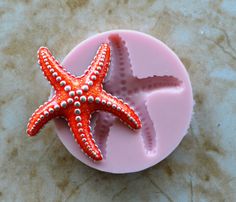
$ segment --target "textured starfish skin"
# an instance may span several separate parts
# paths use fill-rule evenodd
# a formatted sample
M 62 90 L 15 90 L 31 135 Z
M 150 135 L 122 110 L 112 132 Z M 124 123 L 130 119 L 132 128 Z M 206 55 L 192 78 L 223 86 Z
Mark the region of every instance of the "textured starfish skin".
M 47 48 L 41 47 L 38 52 L 38 62 L 45 76 L 55 90 L 55 95 L 50 100 L 46 102 L 37 109 L 29 120 L 27 128 L 27 132 L 29 136 L 35 136 L 42 127 L 50 120 L 57 117 L 62 117 L 66 119 L 76 141 L 80 146 L 82 151 L 94 160 L 102 160 L 103 158 L 100 150 L 96 144 L 91 133 L 90 122 L 91 114 L 98 110 L 109 112 L 115 115 L 132 129 L 137 129 L 141 128 L 141 122 L 135 111 L 126 103 L 103 90 L 102 83 L 109 69 L 110 63 L 110 49 L 109 45 L 104 43 L 99 48 L 96 55 L 88 68 L 82 76 L 77 77 L 67 72 L 54 58 Z
M 145 95 L 158 90 L 165 88 L 174 90 L 181 89 L 181 80 L 171 75 L 161 76 L 156 75 L 151 77 L 142 78 L 138 78 L 134 75 L 133 70 L 133 65 L 130 56 L 128 45 L 121 35 L 117 34 L 111 34 L 108 38 L 109 44 L 111 48 L 113 54 L 112 61 L 108 77 L 109 79 L 104 82 L 104 88 L 108 91 L 115 95 L 119 98 L 124 99 L 129 103 L 130 103 L 135 110 L 138 113 L 142 123 L 142 129 L 140 130 L 140 134 L 143 140 L 145 150 L 147 154 L 154 154 L 157 152 L 156 145 L 156 138 L 158 137 L 158 133 L 159 132 L 155 131 L 154 124 L 149 114 L 146 104 L 147 99 Z M 95 139 L 99 146 L 104 156 L 106 156 L 106 145 L 108 138 L 110 129 L 115 123 L 116 118 L 111 114 L 101 112 L 97 114 L 98 119 L 96 119 L 94 131 L 95 135 Z

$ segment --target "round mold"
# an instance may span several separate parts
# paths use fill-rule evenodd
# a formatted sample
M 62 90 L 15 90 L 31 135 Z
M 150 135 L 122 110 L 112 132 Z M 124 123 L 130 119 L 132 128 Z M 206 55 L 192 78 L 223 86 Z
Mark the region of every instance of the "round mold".
M 86 165 L 101 171 L 113 173 L 130 173 L 140 171 L 148 168 L 158 163 L 169 155 L 176 148 L 187 133 L 191 119 L 193 108 L 193 102 L 192 89 L 189 76 L 184 66 L 175 53 L 162 42 L 156 38 L 140 32 L 128 30 L 114 30 L 98 34 L 84 41 L 75 47 L 63 60 L 62 65 L 71 73 L 80 76 L 86 70 L 95 55 L 100 44 L 105 42 L 110 44 L 112 53 L 110 70 L 104 83 L 104 89 L 114 95 L 122 98 L 134 108 L 139 115 L 143 124 L 141 129 L 133 131 L 115 117 L 103 112 L 97 112 L 92 121 L 94 137 L 104 156 L 103 161 L 95 162 L 88 158 L 85 154 L 81 152 L 80 147 L 75 141 L 65 121 L 61 119 L 55 120 L 56 131 L 61 141 L 72 155 Z

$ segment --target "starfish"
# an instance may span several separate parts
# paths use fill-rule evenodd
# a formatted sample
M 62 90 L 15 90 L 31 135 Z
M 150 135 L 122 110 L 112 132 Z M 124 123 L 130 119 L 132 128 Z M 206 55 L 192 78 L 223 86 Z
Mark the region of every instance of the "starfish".
M 46 47 L 41 47 L 38 51 L 38 62 L 45 77 L 55 90 L 55 95 L 36 110 L 31 117 L 27 126 L 27 132 L 29 136 L 35 136 L 46 123 L 53 118 L 62 117 L 67 121 L 75 140 L 80 146 L 82 151 L 91 158 L 96 161 L 102 160 L 103 158 L 102 154 L 95 142 L 91 133 L 90 121 L 92 113 L 99 110 L 108 112 L 115 115 L 123 122 L 133 129 L 137 129 L 141 128 L 141 122 L 135 111 L 126 103 L 122 100 L 106 92 L 103 88 L 102 84 L 110 66 L 110 49 L 109 44 L 102 43 L 99 48 L 96 55 L 88 68 L 82 76 L 78 76 L 72 75 L 63 68 Z
M 119 98 L 124 99 L 130 104 L 134 107 L 135 111 L 139 114 L 142 124 L 141 134 L 147 154 L 156 154 L 156 133 L 153 122 L 149 114 L 146 104 L 146 98 L 148 94 L 159 89 L 167 88 L 176 90 L 181 89 L 181 81 L 173 76 L 155 76 L 143 78 L 137 78 L 134 74 L 132 70 L 132 62 L 130 61 L 128 48 L 125 42 L 119 34 L 111 34 L 108 38 L 111 49 L 113 54 L 111 68 L 109 72 L 108 79 L 104 83 L 104 88 L 111 93 Z M 94 130 L 95 139 L 99 147 L 104 155 L 106 155 L 106 143 L 109 133 L 110 128 L 115 122 L 115 117 L 110 114 L 102 112 L 98 112 Z

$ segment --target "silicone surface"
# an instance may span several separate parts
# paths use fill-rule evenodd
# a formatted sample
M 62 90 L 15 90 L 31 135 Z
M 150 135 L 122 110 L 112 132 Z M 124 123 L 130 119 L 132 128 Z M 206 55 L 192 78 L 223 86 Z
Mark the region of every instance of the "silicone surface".
M 89 166 L 99 170 L 114 173 L 129 173 L 143 170 L 156 164 L 169 155 L 178 145 L 186 133 L 189 126 L 192 114 L 193 105 L 192 90 L 188 74 L 184 66 L 175 54 L 162 42 L 148 35 L 139 32 L 126 30 L 115 30 L 97 35 L 84 41 L 74 48 L 66 57 L 62 63 L 67 70 L 76 75 L 81 75 L 91 62 L 100 44 L 107 41 L 111 47 L 112 53 L 110 70 L 104 82 L 104 88 L 113 95 L 115 95 L 131 105 L 139 115 L 143 125 L 140 130 L 133 131 L 110 114 L 103 112 L 99 112 L 94 115 L 91 124 L 96 142 L 103 153 L 104 159 L 99 162 L 94 162 L 82 153 L 79 146 L 75 141 L 65 121 L 61 119 L 55 120 L 57 133 L 60 139 L 71 154 L 84 163 Z

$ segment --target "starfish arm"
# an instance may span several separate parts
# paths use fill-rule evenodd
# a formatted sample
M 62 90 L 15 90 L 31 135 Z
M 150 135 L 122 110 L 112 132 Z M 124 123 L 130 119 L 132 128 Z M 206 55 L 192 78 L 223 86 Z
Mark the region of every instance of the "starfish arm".
M 99 103 L 97 98 L 95 98 L 95 102 L 97 105 L 97 109 L 99 110 L 103 110 L 111 113 L 115 115 L 123 122 L 133 129 L 137 129 L 141 128 L 142 125 L 138 115 L 135 112 L 128 104 L 123 102 L 123 100 L 119 99 L 116 97 L 109 94 L 104 91 L 103 90 L 100 96 Z
M 35 136 L 44 125 L 50 120 L 60 115 L 58 109 L 61 107 L 57 104 L 56 99 L 57 99 L 55 95 L 52 99 L 46 102 L 42 105 L 34 112 L 29 120 L 27 127 L 27 131 L 26 131 L 29 136 Z
M 91 129 L 89 125 L 90 123 L 90 113 L 85 112 L 81 112 L 81 114 L 79 115 L 71 115 L 71 114 L 67 117 L 69 128 L 70 126 L 71 132 L 72 132 L 76 142 L 80 145 L 82 151 L 91 158 L 96 161 L 102 160 L 104 158 L 103 157 L 100 150 L 96 144 L 91 133 Z
M 86 81 L 89 85 L 96 85 L 100 87 L 104 79 L 105 78 L 110 66 L 110 48 L 108 44 L 104 43 L 105 44 L 101 44 L 96 54 L 96 55 L 91 63 L 91 64 L 88 69 L 85 73 Z
M 64 69 L 59 63 L 52 55 L 50 51 L 45 47 L 41 47 L 38 51 L 38 62 L 45 76 L 50 83 L 55 89 L 55 90 L 59 90 L 63 89 L 66 84 L 71 84 L 73 76 Z
M 95 120 L 94 133 L 94 137 L 96 142 L 98 146 L 102 152 L 103 156 L 106 156 L 106 151 L 107 145 L 106 147 L 107 141 L 107 139 L 109 134 L 110 128 L 113 124 L 116 117 L 114 116 L 110 113 L 103 112 L 101 111 L 95 115 Z
M 111 68 L 114 72 L 109 75 L 111 75 L 110 80 L 117 82 L 117 79 L 122 80 L 128 79 L 131 77 L 133 77 L 133 73 L 132 66 L 130 59 L 130 54 L 128 50 L 127 44 L 125 40 L 123 40 L 119 34 L 111 34 L 108 39 L 111 47 L 113 57 L 112 58 L 112 66 Z M 125 69 L 125 71 L 121 70 L 124 69 Z M 122 71 L 122 75 L 120 74 Z
M 133 83 L 137 83 L 137 85 L 128 85 L 127 90 L 131 92 L 135 92 L 140 90 L 141 89 L 144 91 L 157 90 L 155 89 L 166 88 L 176 88 L 180 86 L 181 86 L 181 81 L 175 77 L 171 76 L 152 76 L 154 77 L 150 77 L 139 79 L 135 78 L 130 82 Z

